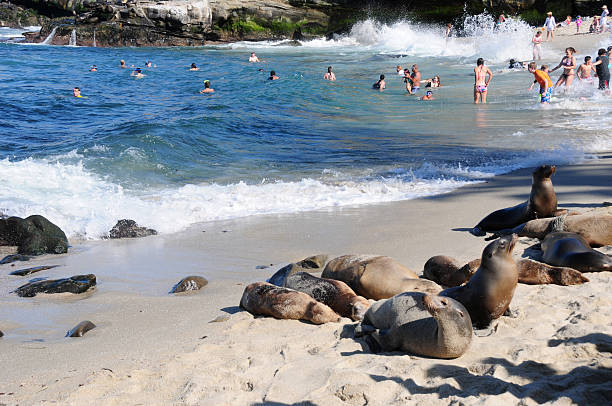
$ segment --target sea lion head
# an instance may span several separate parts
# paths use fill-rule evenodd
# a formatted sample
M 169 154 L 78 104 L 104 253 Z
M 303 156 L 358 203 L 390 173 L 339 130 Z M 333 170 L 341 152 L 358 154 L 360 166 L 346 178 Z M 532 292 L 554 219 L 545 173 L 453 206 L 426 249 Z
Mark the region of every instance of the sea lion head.
M 554 174 L 556 170 L 556 166 L 552 165 L 541 165 L 540 167 L 536 168 L 532 174 L 533 180 L 536 181 L 536 180 L 549 179 Z
M 455 358 L 462 355 L 470 344 L 473 334 L 471 317 L 467 309 L 459 302 L 449 297 L 428 294 L 423 297 L 423 305 L 437 322 L 438 326 L 438 343 L 441 347 L 438 356 L 445 358 Z
M 351 318 L 356 321 L 363 320 L 365 314 L 369 308 L 371 303 L 365 298 L 361 296 L 355 296 L 351 301 Z
M 437 318 L 442 313 L 448 313 L 448 312 L 456 314 L 459 318 L 466 318 L 471 326 L 470 316 L 468 312 L 462 304 L 452 298 L 430 294 L 425 294 L 423 297 L 423 303 L 426 309 L 432 316 Z
M 509 234 L 511 235 L 504 236 L 494 241 L 485 247 L 482 256 L 481 263 L 485 263 L 494 257 L 507 258 L 511 258 L 512 251 L 518 239 L 517 234 Z

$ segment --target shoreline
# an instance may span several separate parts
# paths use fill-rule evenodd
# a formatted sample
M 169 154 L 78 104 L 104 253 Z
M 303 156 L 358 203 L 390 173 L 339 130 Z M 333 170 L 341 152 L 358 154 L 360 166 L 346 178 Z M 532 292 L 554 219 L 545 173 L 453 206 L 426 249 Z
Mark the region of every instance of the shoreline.
M 471 227 L 487 213 L 528 198 L 531 168 L 525 168 L 441 195 L 391 203 L 339 208 L 283 215 L 267 215 L 194 225 L 184 232 L 141 239 L 76 243 L 69 254 L 36 258 L 23 264 L 0 266 L 0 328 L 3 332 L 0 381 L 4 383 L 0 403 L 39 404 L 44 402 L 115 404 L 218 404 L 308 400 L 340 405 L 343 399 L 367 399 L 374 404 L 418 399 L 428 403 L 465 398 L 472 404 L 477 401 L 469 387 L 456 386 L 452 377 L 437 377 L 450 388 L 441 395 L 428 388 L 422 369 L 438 364 L 451 371 L 462 371 L 457 380 L 474 374 L 486 384 L 515 389 L 497 393 L 482 391 L 496 401 L 516 401 L 521 393 L 529 393 L 529 373 L 544 383 L 535 399 L 546 399 L 548 380 L 576 368 L 592 377 L 600 374 L 589 370 L 594 364 L 605 373 L 612 365 L 605 351 L 610 340 L 612 300 L 605 292 L 612 273 L 587 274 L 592 282 L 574 287 L 518 285 L 512 307 L 518 307 L 518 319 L 502 318 L 493 337 L 477 337 L 466 354 L 455 361 L 430 360 L 403 354 L 388 356 L 363 353 L 358 340 L 342 337 L 344 325 L 351 325 L 348 319 L 318 327 L 296 321 L 255 318 L 237 307 L 246 283 L 265 280 L 283 265 L 322 252 L 334 256 L 352 253 L 389 255 L 419 274 L 427 258 L 440 254 L 454 256 L 460 263 L 478 257 L 488 242 L 459 229 Z M 609 152 L 587 163 L 559 167 L 552 179 L 561 208 L 587 209 L 612 200 L 610 173 L 612 157 Z M 50 278 L 91 272 L 98 276 L 98 288 L 87 296 L 60 295 L 21 299 L 7 293 L 28 278 L 8 279 L 6 271 L 51 263 L 63 265 L 33 276 Z M 166 294 L 182 276 L 203 275 L 210 281 L 201 293 L 183 296 Z M 99 326 L 79 339 L 63 338 L 64 332 L 86 318 Z M 535 241 L 521 238 L 513 255 L 517 258 Z M 596 332 L 602 336 L 593 341 L 577 340 Z M 586 376 L 576 372 L 572 381 L 579 385 Z M 493 375 L 486 375 L 487 368 L 499 363 Z M 550 340 L 559 340 L 564 345 L 547 346 Z M 556 371 L 549 379 L 546 365 Z M 490 362 L 491 356 L 508 363 Z M 417 371 L 401 365 L 408 361 Z M 265 269 L 256 269 L 257 265 L 273 265 Z M 218 317 L 229 320 L 209 323 Z M 601 250 L 612 253 L 610 245 Z

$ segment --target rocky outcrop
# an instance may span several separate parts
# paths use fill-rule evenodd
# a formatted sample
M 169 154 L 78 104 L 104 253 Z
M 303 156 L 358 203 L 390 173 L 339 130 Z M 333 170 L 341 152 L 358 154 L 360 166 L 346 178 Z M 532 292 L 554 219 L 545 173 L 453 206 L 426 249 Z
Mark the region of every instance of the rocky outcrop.
M 96 276 L 93 274 L 89 274 L 85 275 L 78 275 L 68 278 L 53 280 L 40 280 L 23 285 L 15 290 L 14 293 L 21 297 L 33 297 L 40 293 L 45 293 L 49 294 L 58 293 L 69 293 L 78 294 L 83 293 L 96 285 Z
M 53 253 L 55 254 L 66 253 L 68 248 L 68 242 L 65 234 L 59 227 L 52 223 L 44 217 L 39 215 L 33 215 L 24 219 L 17 217 L 11 217 L 4 219 L 0 219 L 0 245 L 18 246 L 18 253 L 24 255 L 39 255 L 47 253 Z
M 141 227 L 133 220 L 123 219 L 118 221 L 116 225 L 110 230 L 109 235 L 110 239 L 127 238 L 138 238 L 157 234 L 156 230 L 145 228 L 147 227 Z
M 0 2 L 0 27 L 21 28 L 31 26 L 41 26 L 49 21 L 49 17 L 38 14 L 35 10 L 18 6 L 11 3 Z

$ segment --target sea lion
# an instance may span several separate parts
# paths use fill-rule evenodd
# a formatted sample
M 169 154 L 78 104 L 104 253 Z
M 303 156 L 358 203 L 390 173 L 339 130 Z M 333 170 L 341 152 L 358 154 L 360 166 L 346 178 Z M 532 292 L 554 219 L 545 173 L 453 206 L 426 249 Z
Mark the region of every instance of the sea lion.
M 512 207 L 498 210 L 488 215 L 484 218 L 471 230 L 472 234 L 479 236 L 484 236 L 486 232 L 495 231 L 512 228 L 533 219 L 540 218 L 551 217 L 567 212 L 564 210 L 557 210 L 557 201 L 552 182 L 550 178 L 556 172 L 556 167 L 549 165 L 542 165 L 535 170 L 532 174 L 532 186 L 530 195 L 527 201 Z
M 298 262 L 289 264 L 278 270 L 268 281 L 268 282 L 278 286 L 284 286 L 286 279 L 290 276 L 296 273 L 301 272 L 316 273 L 321 271 L 327 260 L 328 255 L 324 254 L 320 254 L 314 256 L 308 257 Z
M 514 291 L 518 282 L 518 270 L 516 264 L 512 258 L 512 251 L 518 238 L 515 234 L 501 238 L 487 245 L 483 252 L 479 268 L 465 285 L 446 289 L 440 293 L 441 296 L 450 297 L 462 303 L 469 312 L 472 322 L 479 327 L 487 327 L 491 321 L 500 317 L 508 308 L 512 299 Z
M 17 288 L 13 293 L 15 293 L 21 297 L 33 297 L 39 293 L 46 293 L 48 294 L 69 292 L 75 294 L 83 293 L 95 286 L 97 282 L 95 274 L 89 274 L 85 275 L 77 275 L 67 278 L 52 280 L 41 280 L 28 283 Z
M 250 284 L 246 287 L 240 302 L 240 306 L 249 312 L 254 315 L 265 315 L 274 317 L 278 319 L 284 319 L 307 320 L 315 324 L 323 324 L 329 322 L 336 322 L 340 320 L 339 315 L 326 305 L 317 301 L 307 294 L 290 289 L 273 285 L 265 282 L 258 282 Z
M 536 261 L 529 259 L 522 259 L 516 262 L 519 274 L 518 283 L 534 285 L 539 284 L 555 284 L 563 286 L 582 284 L 590 281 L 578 271 L 571 268 L 563 267 L 555 267 Z M 476 259 L 461 267 L 454 258 L 443 256 L 431 257 L 425 265 L 424 276 L 435 282 L 447 287 L 459 286 L 468 281 L 480 265 L 482 259 Z
M 287 278 L 285 282 L 285 287 L 308 294 L 316 300 L 328 306 L 338 314 L 344 317 L 348 317 L 356 321 L 362 320 L 365 313 L 370 306 L 370 302 L 362 296 L 358 296 L 346 283 L 336 280 L 317 277 L 305 272 L 301 272 L 292 275 Z
M 92 329 L 96 327 L 96 325 L 91 322 L 92 321 L 86 320 L 81 322 L 73 328 L 67 332 L 66 337 L 81 337 L 87 332 Z
M 436 294 L 442 290 L 440 286 L 433 282 L 425 279 L 419 279 L 416 274 L 392 258 L 384 256 L 345 255 L 334 259 L 328 262 L 321 277 L 343 281 L 358 294 L 368 299 L 380 300 L 388 298 L 407 291 L 417 291 Z
M 541 243 L 543 254 L 543 261 L 554 266 L 560 266 L 572 268 L 582 272 L 589 272 L 612 271 L 612 257 L 592 249 L 584 238 L 578 234 L 567 232 L 554 232 L 547 235 Z
M 208 280 L 203 277 L 199 276 L 189 276 L 184 278 L 176 284 L 173 288 L 170 293 L 179 293 L 199 290 L 208 284 Z
M 363 320 L 356 329 L 356 336 L 369 334 L 370 340 L 366 339 L 372 351 L 377 352 L 382 349 L 387 351 L 400 350 L 423 356 L 448 359 L 460 357 L 470 345 L 473 333 L 471 320 L 468 312 L 462 304 L 450 298 L 416 292 L 406 292 L 388 299 L 375 302 L 366 313 Z
M 607 245 L 612 245 L 612 208 L 605 207 L 581 213 L 558 216 L 553 218 L 535 219 L 519 225 L 512 229 L 502 230 L 494 234 L 498 236 L 506 234 L 515 233 L 521 236 L 533 238 L 543 239 L 549 234 L 553 232 L 560 232 L 564 231 L 580 234 L 588 243 L 590 247 L 599 247 Z

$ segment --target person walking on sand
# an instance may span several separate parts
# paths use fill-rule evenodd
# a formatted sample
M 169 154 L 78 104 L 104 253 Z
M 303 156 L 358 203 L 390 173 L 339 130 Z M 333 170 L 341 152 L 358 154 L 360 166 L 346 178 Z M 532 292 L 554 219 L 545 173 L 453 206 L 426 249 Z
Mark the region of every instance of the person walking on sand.
M 554 31 L 556 27 L 556 22 L 552 12 L 549 11 L 547 14 L 547 17 L 545 21 L 544 28 L 545 28 L 547 32 L 546 41 L 549 41 L 549 36 L 551 41 L 554 40 Z
M 542 33 L 539 29 L 532 38 L 533 50 L 533 59 L 536 60 L 541 60 L 542 58 L 542 51 L 541 44 L 543 40 Z
M 580 30 L 580 25 L 581 27 L 583 20 L 582 22 L 582 18 L 579 14 L 576 19 L 576 25 L 577 31 L 576 29 L 576 34 L 579 34 Z
M 551 73 L 558 69 L 558 68 L 563 67 L 564 71 L 562 75 L 559 78 L 555 86 L 555 88 L 559 87 L 561 84 L 565 84 L 566 88 L 570 87 L 573 81 L 575 74 L 574 70 L 577 66 L 576 59 L 573 55 L 577 52 L 573 47 L 568 47 L 565 51 L 565 55 L 557 66 L 550 71 Z
M 484 58 L 478 58 L 477 65 L 474 69 L 475 80 L 474 89 L 474 103 L 477 104 L 481 103 L 486 104 L 488 87 L 489 83 L 492 79 L 493 75 L 491 71 L 488 67 L 484 65 Z
M 332 71 L 332 66 L 330 66 L 327 68 L 327 72 L 324 74 L 324 78 L 325 80 L 334 81 L 336 80 L 336 76 L 335 75 Z
M 535 83 L 539 83 L 540 87 L 539 93 L 540 95 L 540 103 L 550 103 L 550 101 L 553 89 L 553 84 L 551 79 L 547 72 L 547 65 L 542 65 L 541 69 L 537 71 L 536 66 L 537 68 L 536 62 L 531 62 L 528 66 L 529 72 L 533 74 L 535 79 L 529 89 L 531 91 Z

